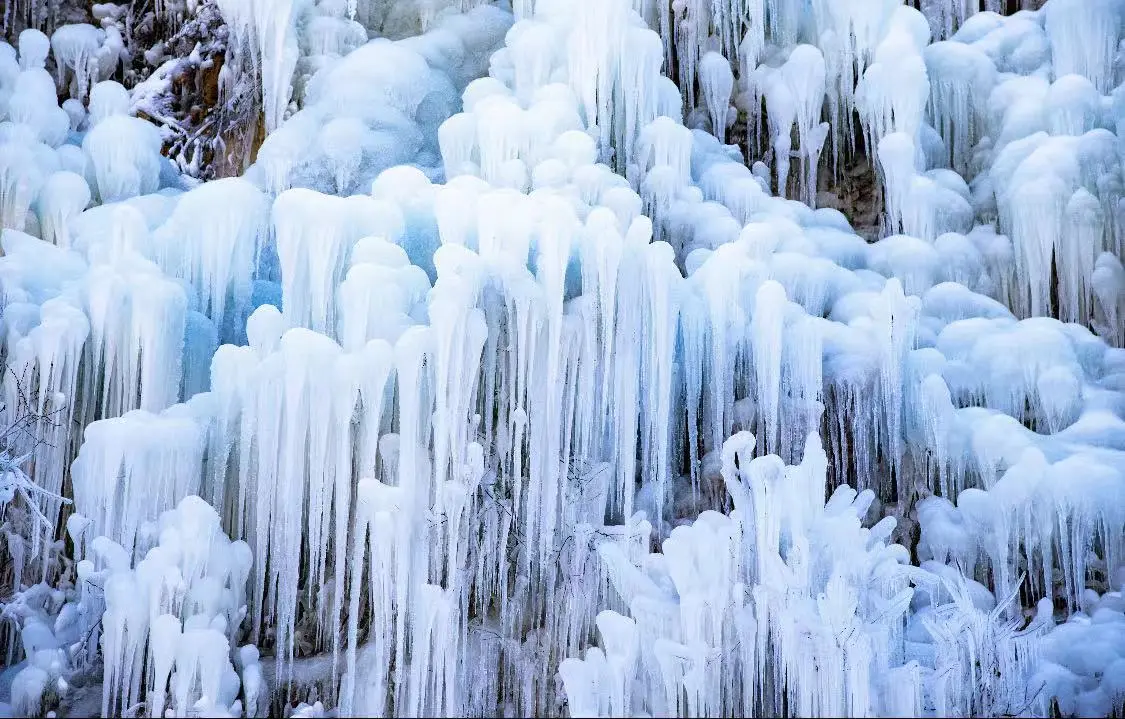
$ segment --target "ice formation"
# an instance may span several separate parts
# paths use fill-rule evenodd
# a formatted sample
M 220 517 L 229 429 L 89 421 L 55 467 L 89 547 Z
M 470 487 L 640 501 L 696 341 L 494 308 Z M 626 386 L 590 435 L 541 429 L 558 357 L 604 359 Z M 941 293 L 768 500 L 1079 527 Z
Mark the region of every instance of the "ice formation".
M 211 716 L 241 716 L 243 697 L 252 716 L 259 707 L 253 699 L 260 688 L 253 685 L 256 649 L 251 646 L 232 652 L 238 626 L 246 612 L 245 588 L 253 557 L 244 541 L 231 542 L 221 531 L 219 516 L 209 504 L 191 494 L 141 528 L 142 541 L 131 553 L 103 535 L 89 543 L 90 556 L 79 559 L 79 574 L 86 583 L 77 611 L 102 609 L 100 625 L 93 630 L 101 635 L 101 650 L 107 668 L 102 687 L 101 715 L 109 717 L 145 701 L 149 715 L 162 716 L 165 707 L 178 716 L 194 711 Z M 83 527 L 71 535 L 79 546 L 92 526 L 76 513 L 68 524 Z M 232 657 L 238 657 L 240 674 L 232 664 Z
M 1120 0 L 1055 1 L 1002 18 L 996 3 L 864 1 L 518 0 L 507 7 L 474 0 L 220 2 L 237 54 L 258 74 L 268 134 L 245 176 L 188 185 L 163 157 L 156 127 L 130 114 L 129 91 L 112 80 L 120 39 L 94 25 L 23 31 L 16 50 L 0 43 L 0 403 L 0 617 L 0 712 L 39 714 L 95 691 L 102 714 L 354 716 L 504 715 L 1083 716 L 1125 712 L 1125 308 Z M 818 189 L 863 155 L 876 170 L 883 226 L 865 241 L 840 211 L 818 205 Z

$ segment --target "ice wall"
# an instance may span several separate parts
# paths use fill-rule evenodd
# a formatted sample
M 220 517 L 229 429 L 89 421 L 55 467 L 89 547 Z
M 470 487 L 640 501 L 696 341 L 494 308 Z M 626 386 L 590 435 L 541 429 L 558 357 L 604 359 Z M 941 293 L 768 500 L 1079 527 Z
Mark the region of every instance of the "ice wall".
M 63 606 L 103 619 L 106 706 L 126 706 L 146 687 L 183 708 L 203 697 L 212 711 L 252 713 L 270 664 L 276 686 L 303 691 L 315 683 L 342 714 L 966 714 L 1045 712 L 1053 699 L 1069 714 L 1121 706 L 1111 670 L 1120 659 L 1125 356 L 1081 325 L 1048 318 L 1029 268 L 1052 257 L 1095 262 L 1088 275 L 1056 258 L 1073 318 L 1116 338 L 1120 250 L 1108 246 L 1105 219 L 1121 164 L 1112 149 L 1119 106 L 1100 93 L 1092 78 L 1049 80 L 1045 13 L 969 19 L 948 44 L 928 45 L 931 27 L 920 14 L 891 3 L 879 14 L 817 7 L 818 22 L 847 22 L 847 48 L 808 40 L 790 8 L 769 4 L 768 39 L 786 49 L 756 75 L 768 114 L 771 143 L 798 154 L 804 195 L 829 133 L 846 132 L 823 120 L 856 110 L 880 162 L 892 220 L 886 238 L 867 244 L 838 212 L 785 199 L 780 162 L 750 166 L 740 149 L 720 140 L 730 104 L 726 73 L 715 50 L 701 54 L 709 131 L 687 129 L 675 86 L 661 76 L 661 39 L 626 0 L 521 3 L 515 25 L 494 8 L 453 17 L 409 42 L 374 41 L 326 65 L 303 88 L 304 105 L 267 140 L 252 171 L 241 177 L 183 191 L 165 185 L 140 126 L 109 110 L 91 113 L 85 139 L 47 137 L 35 162 L 64 171 L 50 186 L 19 180 L 4 217 L 19 217 L 24 231 L 6 230 L 0 267 L 6 362 L 30 377 L 41 410 L 74 408 L 54 447 L 35 448 L 28 475 L 55 494 L 64 493 L 67 463 L 80 521 L 68 523 L 75 546 L 91 545 L 90 582 Z M 245 556 L 236 573 L 221 542 L 214 563 L 223 611 L 209 604 L 202 620 L 175 609 L 160 631 L 229 633 L 227 651 L 203 662 L 142 649 L 157 622 L 124 599 L 144 567 L 190 574 L 151 522 L 205 524 L 208 537 L 224 531 Z M 66 651 L 25 668 L 20 707 L 78 659 Z M 1064 190 L 1073 254 L 1042 249 Z M 1073 644 L 1106 624 L 1104 648 L 1077 657 Z M 1047 109 L 1020 109 L 1017 90 L 1042 87 Z M 9 119 L 6 137 L 35 138 L 47 126 Z M 69 204 L 67 187 L 108 203 L 82 212 Z M 31 553 L 49 579 L 51 531 Z M 312 681 L 301 660 L 324 656 Z M 45 494 L 40 508 L 54 518 L 59 501 Z M 40 172 L 40 164 L 13 164 L 8 173 Z M 1055 629 L 1052 602 L 1071 619 Z M 1020 622 L 1022 607 L 1037 605 L 1034 622 Z

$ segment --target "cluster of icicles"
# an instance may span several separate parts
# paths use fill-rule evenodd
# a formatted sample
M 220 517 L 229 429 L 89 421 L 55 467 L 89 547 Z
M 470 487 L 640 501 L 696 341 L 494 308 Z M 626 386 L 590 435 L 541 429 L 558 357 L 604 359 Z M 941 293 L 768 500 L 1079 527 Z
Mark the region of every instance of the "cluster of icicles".
M 1092 56 L 1111 24 L 1085 29 L 1064 0 L 1006 19 L 983 12 L 933 46 L 925 17 L 895 3 L 814 3 L 815 46 L 788 16 L 791 3 L 763 2 L 761 47 L 743 40 L 737 75 L 720 54 L 699 54 L 699 110 L 684 115 L 680 88 L 659 73 L 678 44 L 663 44 L 628 0 L 517 1 L 516 18 L 491 6 L 448 17 L 417 38 L 368 42 L 341 59 L 335 41 L 303 45 L 322 69 L 301 86 L 304 108 L 277 126 L 246 175 L 183 191 L 163 168 L 152 127 L 126 115 L 128 97 L 116 83 L 93 84 L 89 108 L 57 108 L 35 34 L 17 56 L 0 45 L 0 268 L 5 400 L 27 387 L 40 414 L 63 410 L 28 464 L 41 514 L 60 518 L 63 493 L 76 505 L 66 524 L 79 563 L 73 592 L 24 592 L 20 630 L 3 638 L 29 659 L 12 692 L 30 713 L 47 687 L 103 661 L 102 712 L 255 714 L 273 691 L 296 702 L 314 682 L 338 715 L 888 715 L 1107 714 L 1125 703 L 1125 351 L 1121 350 L 1121 166 L 1110 121 L 1125 122 L 1121 104 L 1104 98 L 1115 78 Z M 838 212 L 784 199 L 789 156 L 802 162 L 796 191 L 813 200 L 821 152 L 845 159 L 853 109 L 881 164 L 891 237 L 867 244 Z M 772 169 L 723 144 L 735 91 L 768 109 Z M 54 527 L 30 526 L 18 558 L 24 582 L 54 578 Z M 367 11 L 324 0 L 313 9 L 324 39 Z M 268 61 L 291 37 L 247 29 Z M 1059 269 L 1058 304 L 1035 283 L 1052 260 Z M 331 656 L 327 670 L 308 683 L 303 656 Z M 1050 310 L 1099 325 L 1102 335 L 1045 316 Z M 917 531 L 915 555 L 890 539 Z M 1013 102 L 1034 87 L 1051 101 Z M 1070 618 L 1056 628 L 1052 597 Z M 25 539 L 7 530 L 9 552 Z

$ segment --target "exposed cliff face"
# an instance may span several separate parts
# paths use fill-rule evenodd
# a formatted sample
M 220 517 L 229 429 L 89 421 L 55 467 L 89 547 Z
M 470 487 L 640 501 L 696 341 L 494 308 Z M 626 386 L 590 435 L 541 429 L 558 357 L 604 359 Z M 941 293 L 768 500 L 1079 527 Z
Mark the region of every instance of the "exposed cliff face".
M 848 219 L 856 232 L 870 242 L 878 239 L 880 232 L 880 217 L 883 211 L 883 201 L 871 161 L 864 153 L 852 159 L 836 178 L 827 167 L 821 167 L 817 206 L 840 210 Z
M 160 126 L 164 139 L 163 151 L 184 174 L 202 180 L 239 175 L 251 161 L 265 134 L 260 122 L 261 93 L 252 67 L 237 73 L 223 72 L 227 62 L 227 27 L 214 0 L 186 3 L 163 2 L 158 13 L 151 2 L 92 3 L 88 0 L 39 3 L 16 0 L 0 5 L 0 28 L 5 39 L 15 46 L 22 31 L 31 27 L 49 34 L 65 24 L 89 24 L 122 39 L 113 73 L 99 78 L 118 81 L 132 92 L 133 113 Z M 55 72 L 53 54 L 48 60 L 48 71 Z M 60 102 L 67 97 L 67 88 L 59 88 Z
M 250 65 L 244 58 L 232 58 L 228 52 L 228 29 L 215 2 L 206 0 L 197 7 L 193 17 L 166 39 L 151 34 L 146 42 L 153 43 L 137 73 L 145 77 L 134 90 L 134 104 L 137 114 L 161 125 L 165 136 L 164 153 L 186 174 L 204 180 L 239 175 L 251 161 L 265 133 L 260 129 L 261 93 L 252 67 L 241 67 L 235 72 L 227 65 Z
M 841 167 L 833 168 L 830 160 L 821 162 L 818 169 L 816 207 L 836 209 L 844 214 L 858 234 L 871 242 L 880 238 L 880 219 L 884 209 L 883 196 L 879 186 L 874 163 L 864 145 L 862 133 L 857 133 L 853 140 L 855 150 L 841 154 Z M 729 132 L 729 142 L 741 148 L 745 157 L 749 157 L 751 162 L 760 159 L 772 160 L 771 152 L 768 147 L 752 147 L 748 145 L 745 113 L 741 113 Z M 798 178 L 791 175 L 789 183 L 791 197 L 797 192 Z M 762 112 L 763 118 L 766 112 L 763 106 Z

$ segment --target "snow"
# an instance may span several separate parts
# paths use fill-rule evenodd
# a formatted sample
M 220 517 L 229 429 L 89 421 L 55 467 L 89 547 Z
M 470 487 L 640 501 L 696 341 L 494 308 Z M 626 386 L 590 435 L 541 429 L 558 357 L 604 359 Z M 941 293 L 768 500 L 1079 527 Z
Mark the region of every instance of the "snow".
M 0 419 L 31 429 L 3 437 L 4 651 L 13 674 L 1 712 L 51 711 L 99 681 L 102 713 L 254 715 L 281 700 L 294 715 L 1043 715 L 1123 712 L 1120 667 L 1125 644 L 1125 383 L 1121 117 L 1118 0 L 1095 0 L 1086 19 L 1064 0 L 1007 18 L 958 3 L 826 3 L 592 0 L 516 2 L 514 15 L 485 2 L 221 2 L 235 54 L 247 52 L 261 77 L 267 137 L 246 175 L 189 186 L 170 174 L 156 127 L 128 113 L 149 93 L 107 80 L 118 57 L 108 30 L 74 25 L 21 35 L 19 54 L 0 45 L 0 350 L 5 366 Z M 876 168 L 886 216 L 869 242 L 835 209 L 814 209 L 821 172 L 837 178 L 860 149 Z

